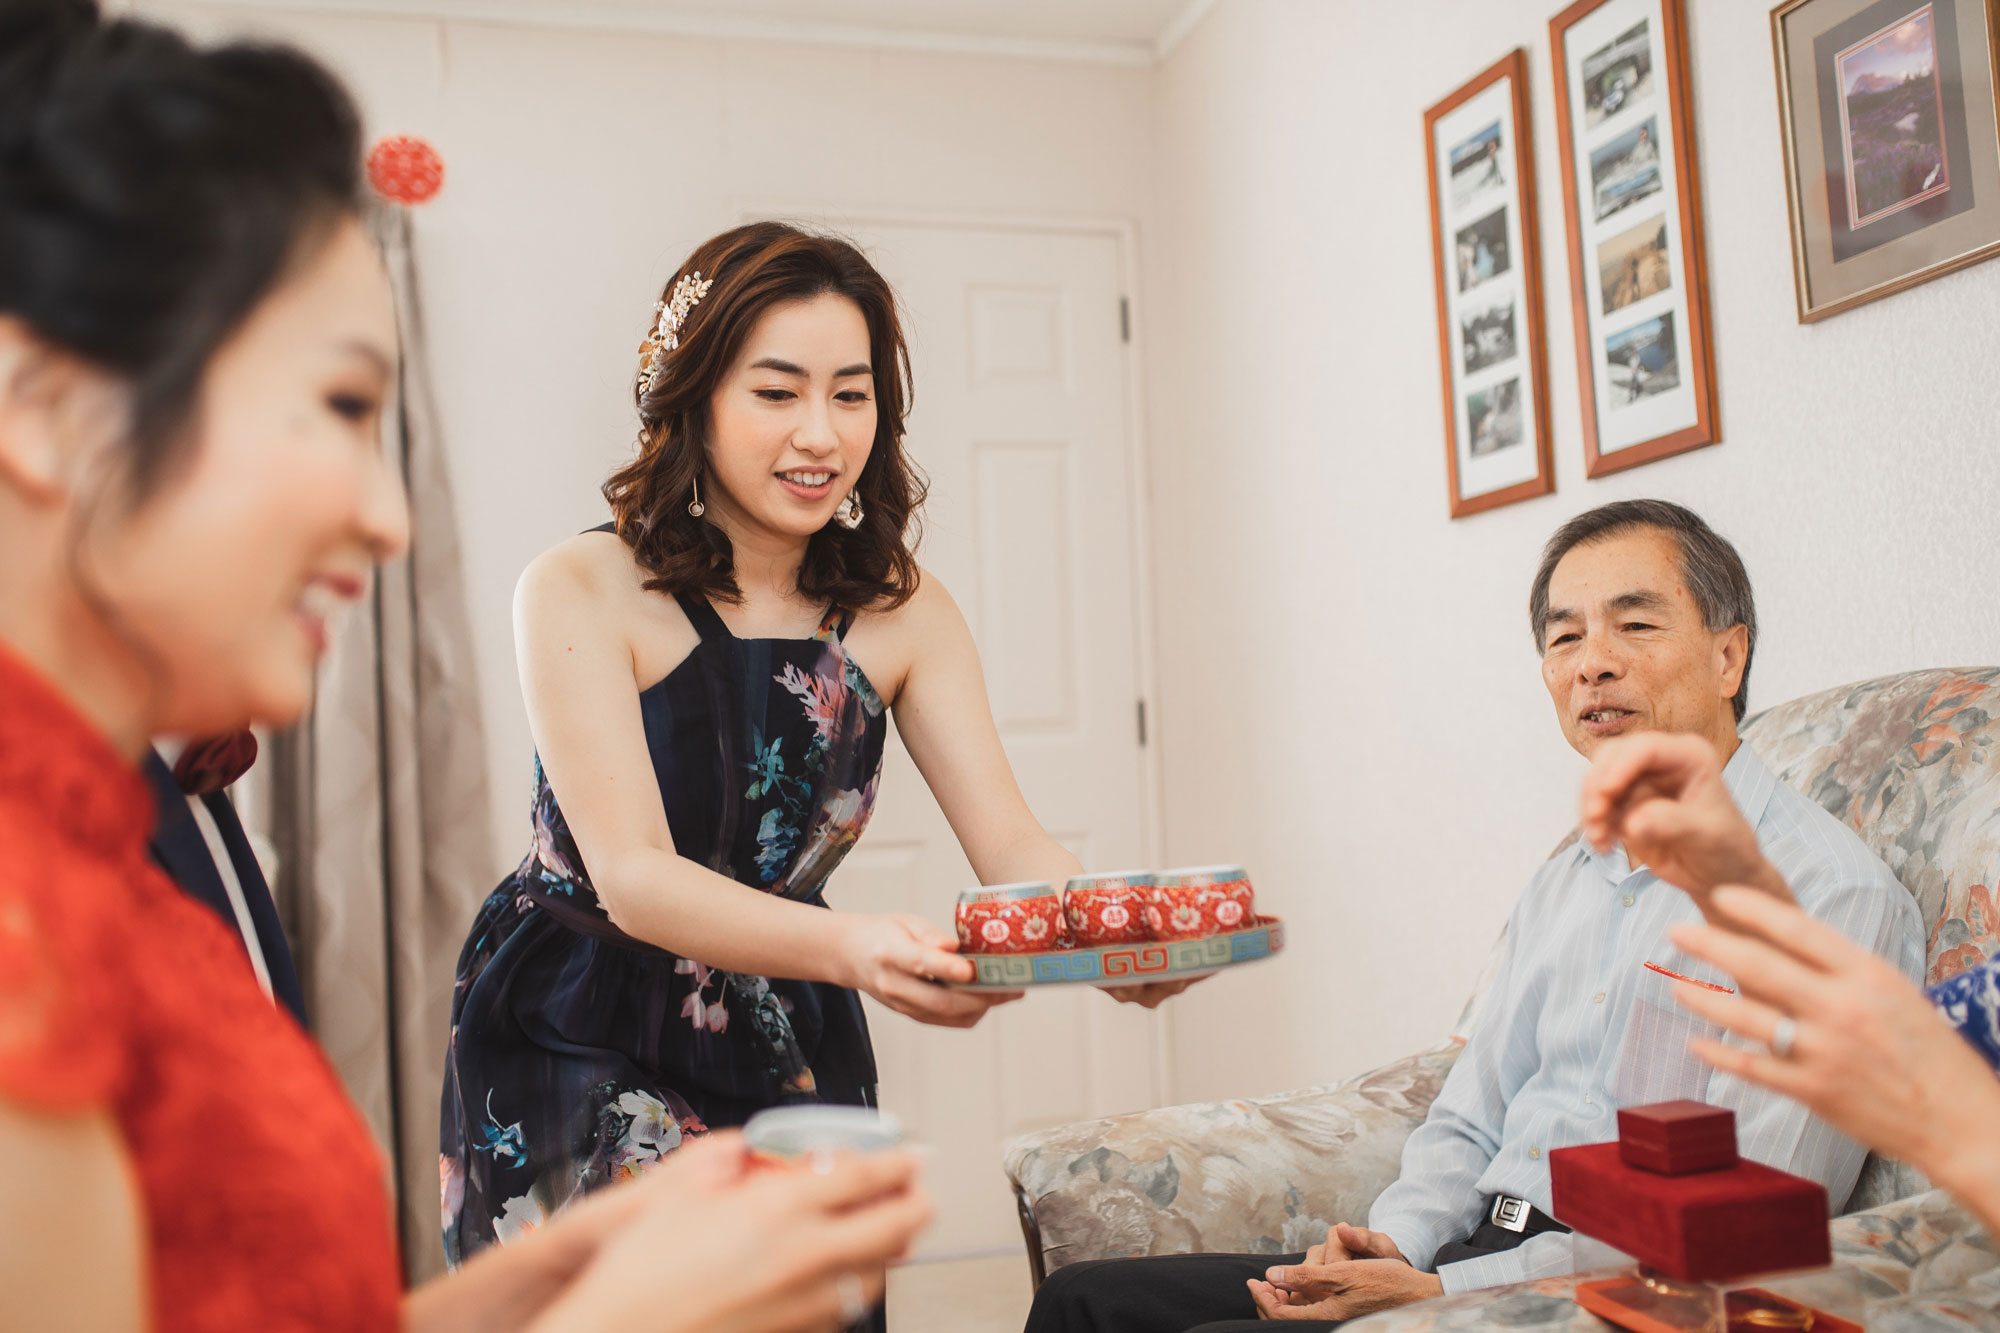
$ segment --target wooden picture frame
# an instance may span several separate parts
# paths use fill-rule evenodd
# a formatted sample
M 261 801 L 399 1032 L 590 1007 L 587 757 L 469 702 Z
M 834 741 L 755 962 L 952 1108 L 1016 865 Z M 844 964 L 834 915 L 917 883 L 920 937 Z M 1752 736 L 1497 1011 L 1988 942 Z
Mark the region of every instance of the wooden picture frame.
M 1684 0 L 1578 0 L 1549 21 L 1587 476 L 1595 478 L 1719 442 L 1698 168 L 1687 74 Z
M 1815 322 L 2000 254 L 2000 0 L 1784 0 L 1770 11 L 1799 323 Z
M 1542 308 L 1542 288 L 1525 52 L 1517 48 L 1425 112 L 1424 122 L 1436 283 L 1450 512 L 1454 519 L 1554 491 Z

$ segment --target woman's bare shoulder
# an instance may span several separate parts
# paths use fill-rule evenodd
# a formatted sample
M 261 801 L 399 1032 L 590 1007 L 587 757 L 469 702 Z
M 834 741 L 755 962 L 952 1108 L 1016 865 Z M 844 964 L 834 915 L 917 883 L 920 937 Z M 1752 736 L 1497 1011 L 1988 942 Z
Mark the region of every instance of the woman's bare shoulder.
M 612 597 L 644 587 L 633 552 L 612 532 L 590 531 L 564 539 L 535 557 L 524 569 L 518 585 L 524 594 L 556 593 L 568 597 Z
M 553 636 L 571 644 L 593 644 L 621 649 L 629 656 L 636 682 L 644 687 L 668 673 L 691 652 L 699 636 L 674 598 L 646 588 L 647 573 L 624 542 L 613 533 L 592 531 L 565 539 L 536 557 L 523 572 L 515 598 L 517 643 L 541 642 Z
M 646 574 L 627 545 L 613 533 L 592 531 L 565 539 L 536 556 L 524 570 L 517 585 L 515 601 L 516 624 L 574 624 L 581 618 L 627 632 L 685 620 L 674 600 L 645 588 Z
M 930 570 L 919 566 L 917 586 L 911 596 L 900 605 L 891 608 L 863 610 L 857 618 L 858 622 L 874 621 L 887 631 L 899 637 L 909 634 L 921 635 L 945 626 L 963 623 L 963 614 L 942 581 Z
M 893 704 L 901 698 L 903 686 L 923 662 L 972 652 L 968 624 L 941 580 L 927 570 L 919 570 L 919 582 L 911 597 L 898 606 L 860 611 L 848 641 L 884 698 Z

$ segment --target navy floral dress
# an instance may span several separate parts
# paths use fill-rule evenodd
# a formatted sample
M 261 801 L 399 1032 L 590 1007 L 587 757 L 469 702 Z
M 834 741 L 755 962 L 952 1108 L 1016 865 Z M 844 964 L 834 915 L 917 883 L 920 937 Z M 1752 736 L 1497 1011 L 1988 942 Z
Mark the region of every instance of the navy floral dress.
M 537 759 L 532 851 L 482 905 L 458 962 L 442 1107 L 440 1171 L 445 1249 L 452 1264 L 534 1227 L 578 1194 L 645 1169 L 693 1133 L 740 1123 L 765 1106 L 803 1102 L 874 1105 L 876 1070 L 859 996 L 830 984 L 726 973 L 628 937 L 609 922 Z M 868 820 L 876 794 L 887 722 L 880 697 L 843 648 L 852 613 L 832 608 L 811 639 L 737 639 L 704 598 L 677 597 L 701 640 L 689 659 L 639 696 L 645 733 L 677 852 L 741 883 L 802 903 L 824 906 L 821 890 Z

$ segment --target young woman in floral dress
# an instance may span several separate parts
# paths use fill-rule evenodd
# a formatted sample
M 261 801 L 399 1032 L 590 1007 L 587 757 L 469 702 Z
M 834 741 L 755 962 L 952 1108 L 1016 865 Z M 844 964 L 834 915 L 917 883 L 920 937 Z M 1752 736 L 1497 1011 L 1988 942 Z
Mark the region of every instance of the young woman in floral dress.
M 538 764 L 532 852 L 482 907 L 461 957 L 441 1126 L 447 1251 L 454 1261 L 532 1224 L 582 1191 L 643 1167 L 705 1127 L 738 1124 L 760 1108 L 798 1101 L 874 1105 L 876 1078 L 860 994 L 924 1023 L 968 1027 L 1004 998 L 935 985 L 974 974 L 952 937 L 918 917 L 829 912 L 821 892 L 873 809 L 890 713 L 983 883 L 1064 879 L 1080 867 L 1028 811 L 999 743 L 970 631 L 943 586 L 916 566 L 905 540 L 923 491 L 901 451 L 910 373 L 891 289 L 847 242 L 760 222 L 700 245 L 668 286 L 641 351 L 636 397 L 642 425 L 639 456 L 605 485 L 615 522 L 559 544 L 528 567 L 516 595 L 516 642 Z M 1126 991 L 1120 997 L 1156 1004 L 1172 987 Z

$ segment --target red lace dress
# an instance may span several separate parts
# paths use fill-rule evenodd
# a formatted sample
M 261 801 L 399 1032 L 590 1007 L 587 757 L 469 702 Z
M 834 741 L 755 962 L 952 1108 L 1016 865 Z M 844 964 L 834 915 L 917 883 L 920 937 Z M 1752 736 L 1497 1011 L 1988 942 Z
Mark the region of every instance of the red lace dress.
M 215 915 L 180 893 L 147 859 L 152 800 L 141 778 L 49 685 L 0 645 L 0 1098 L 26 1110 L 60 1113 L 108 1110 L 121 1130 L 143 1207 L 153 1327 L 160 1330 L 371 1330 L 397 1327 L 400 1279 L 380 1156 L 330 1066 L 308 1036 L 261 993 L 243 951 Z

